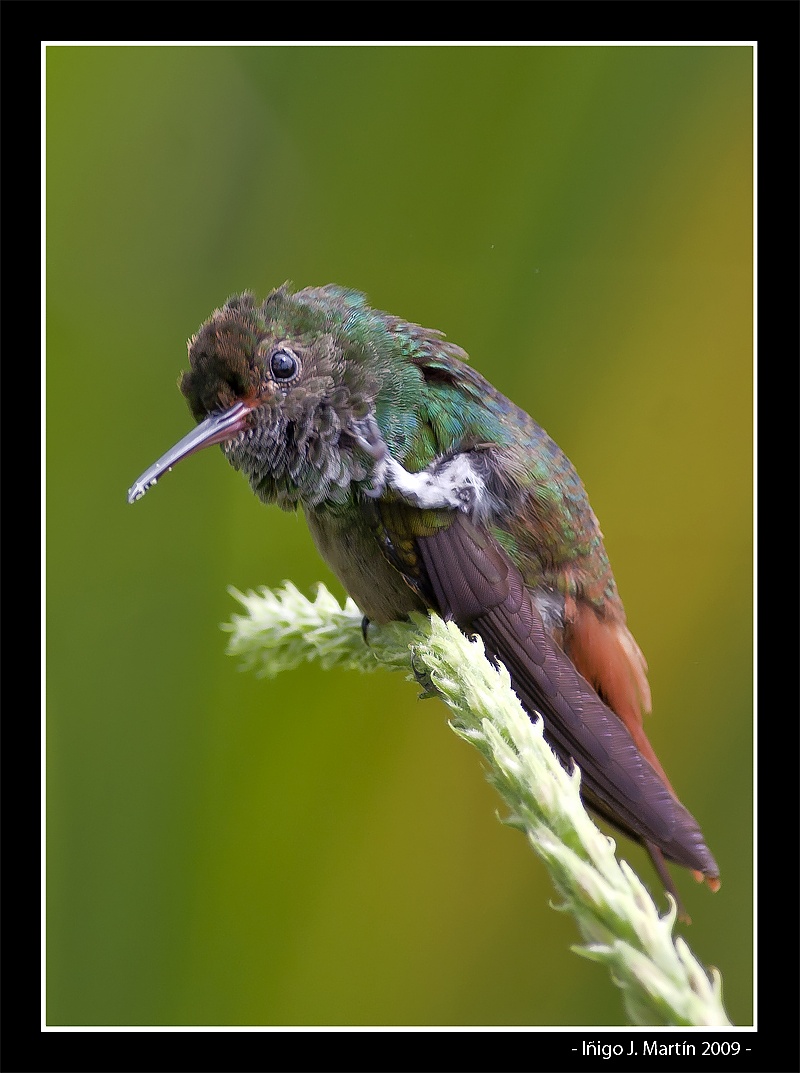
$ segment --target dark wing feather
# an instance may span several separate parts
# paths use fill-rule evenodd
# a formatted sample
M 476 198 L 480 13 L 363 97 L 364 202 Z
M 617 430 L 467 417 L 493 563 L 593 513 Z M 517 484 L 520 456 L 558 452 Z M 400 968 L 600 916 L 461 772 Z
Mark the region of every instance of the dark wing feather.
M 459 513 L 448 527 L 416 539 L 440 612 L 481 637 L 489 654 L 501 660 L 511 674 L 512 684 L 526 710 L 543 716 L 545 736 L 565 765 L 573 758 L 582 772 L 581 792 L 587 804 L 603 817 L 636 840 L 658 849 L 669 859 L 712 878 L 718 876 L 718 868 L 693 817 L 663 783 L 658 774 L 638 750 L 624 724 L 602 701 L 549 635 L 519 571 L 496 541 Z

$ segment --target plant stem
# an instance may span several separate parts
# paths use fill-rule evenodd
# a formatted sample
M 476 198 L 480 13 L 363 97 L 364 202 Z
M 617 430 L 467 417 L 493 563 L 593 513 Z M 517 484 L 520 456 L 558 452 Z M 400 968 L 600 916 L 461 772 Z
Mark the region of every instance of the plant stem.
M 710 978 L 682 938 L 674 938 L 675 904 L 662 917 L 639 877 L 625 861 L 616 859 L 614 841 L 599 831 L 587 813 L 579 796 L 580 774 L 576 766 L 568 773 L 544 740 L 542 718 L 532 720 L 519 703 L 505 668 L 489 662 L 479 639 L 469 640 L 456 626 L 437 617 L 412 616 L 412 622 L 369 627 L 369 645 L 364 643 L 361 612 L 349 598 L 343 606 L 320 584 L 315 601 L 307 599 L 289 582 L 281 590 L 244 594 L 231 590 L 247 613 L 233 616 L 228 651 L 261 676 L 268 677 L 316 659 L 326 668 L 337 666 L 366 671 L 384 667 L 403 671 L 449 705 L 453 731 L 477 748 L 488 765 L 486 774 L 511 811 L 505 822 L 520 829 L 547 866 L 561 900 L 558 909 L 574 914 L 583 942 L 572 947 L 576 953 L 607 965 L 633 1024 L 652 1026 L 730 1026 L 722 1004 L 720 973 L 712 968 Z

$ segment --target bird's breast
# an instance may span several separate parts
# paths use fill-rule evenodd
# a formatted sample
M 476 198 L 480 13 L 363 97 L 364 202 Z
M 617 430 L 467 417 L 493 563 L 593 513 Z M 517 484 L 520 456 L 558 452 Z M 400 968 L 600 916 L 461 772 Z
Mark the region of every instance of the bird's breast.
M 393 567 L 382 551 L 377 534 L 367 517 L 351 511 L 338 512 L 323 509 L 306 511 L 307 522 L 318 551 L 349 594 L 369 620 L 380 624 L 406 618 L 411 611 L 426 612 L 425 603 L 406 581 L 400 571 Z

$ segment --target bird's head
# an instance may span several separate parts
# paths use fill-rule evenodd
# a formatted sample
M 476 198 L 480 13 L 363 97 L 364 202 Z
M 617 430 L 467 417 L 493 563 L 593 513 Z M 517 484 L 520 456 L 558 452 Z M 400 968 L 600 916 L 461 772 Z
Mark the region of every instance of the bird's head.
M 233 297 L 213 313 L 188 343 L 190 368 L 181 375 L 180 386 L 198 425 L 138 479 L 129 492 L 129 501 L 135 501 L 177 462 L 205 447 L 219 443 L 234 468 L 242 470 L 259 498 L 291 510 L 300 504 L 313 508 L 324 502 L 344 503 L 353 484 L 368 483 L 375 463 L 387 450 L 385 436 L 396 449 L 414 423 L 414 402 L 423 378 L 415 363 L 403 360 L 401 322 L 369 308 L 362 294 L 333 285 L 294 292 L 284 284 L 259 304 L 249 292 Z

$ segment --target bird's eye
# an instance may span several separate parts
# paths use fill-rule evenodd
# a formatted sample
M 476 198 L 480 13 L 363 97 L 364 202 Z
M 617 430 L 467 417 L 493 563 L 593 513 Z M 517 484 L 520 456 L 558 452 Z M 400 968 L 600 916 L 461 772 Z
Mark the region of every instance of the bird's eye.
M 273 377 L 278 381 L 285 382 L 294 378 L 297 374 L 299 370 L 299 360 L 295 354 L 289 349 L 284 347 L 277 350 L 270 356 L 270 370 Z

